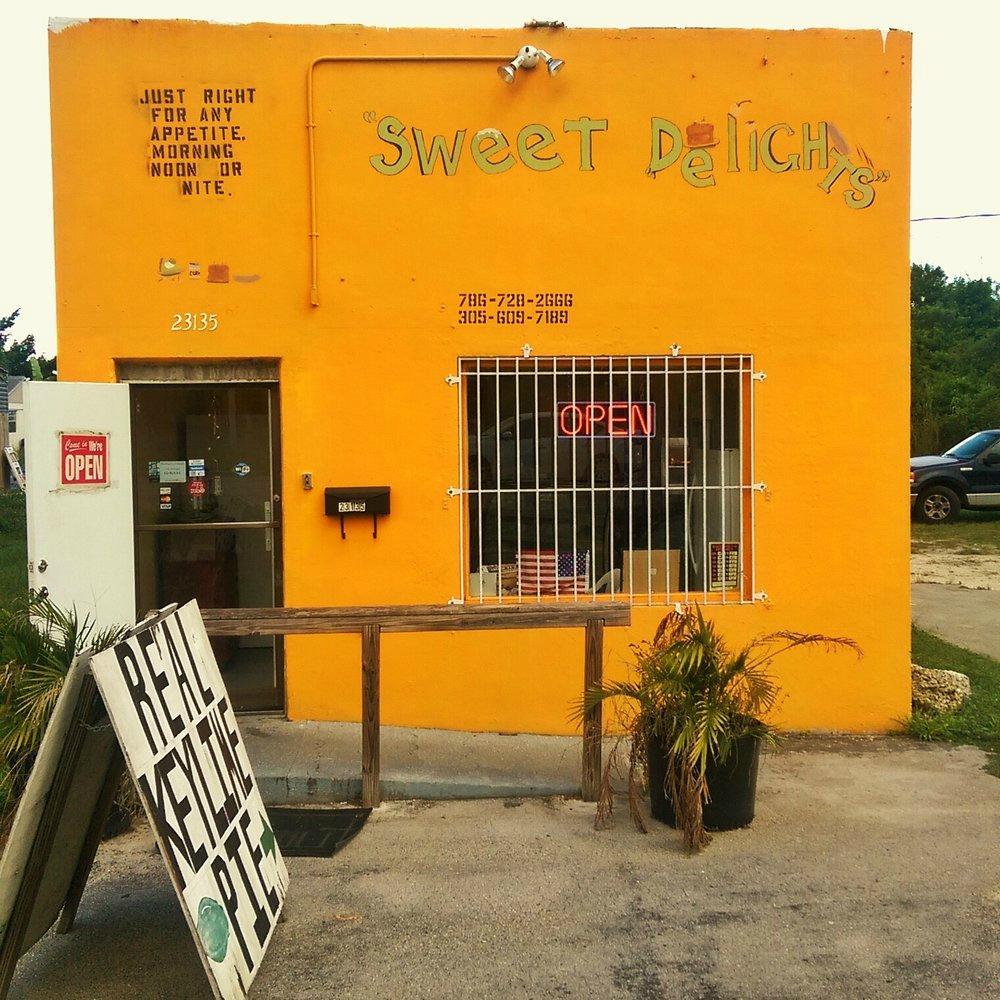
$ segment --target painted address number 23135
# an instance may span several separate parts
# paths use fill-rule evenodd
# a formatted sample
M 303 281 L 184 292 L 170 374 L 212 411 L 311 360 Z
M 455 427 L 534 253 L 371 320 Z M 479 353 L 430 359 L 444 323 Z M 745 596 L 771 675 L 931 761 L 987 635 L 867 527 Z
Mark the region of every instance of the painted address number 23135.
M 197 312 L 173 313 L 170 331 L 204 331 L 213 332 L 217 330 L 219 325 L 217 313 Z

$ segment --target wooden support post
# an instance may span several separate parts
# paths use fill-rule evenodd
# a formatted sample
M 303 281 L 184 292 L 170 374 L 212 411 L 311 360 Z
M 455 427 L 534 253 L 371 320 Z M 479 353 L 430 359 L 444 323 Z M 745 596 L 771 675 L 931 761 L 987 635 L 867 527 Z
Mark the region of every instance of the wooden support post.
M 78 908 L 118 790 L 125 772 L 125 760 L 120 748 L 117 744 L 110 760 L 102 789 L 91 818 L 91 823 L 82 847 L 77 867 L 71 880 L 56 929 L 57 934 L 66 934 L 72 929 Z
M 376 624 L 362 625 L 362 806 L 371 808 L 378 807 L 380 800 L 380 626 Z
M 602 768 L 602 707 L 599 702 L 595 707 L 584 714 L 583 729 L 582 797 L 585 801 L 592 802 L 598 799 Z M 586 623 L 585 638 L 584 694 L 603 683 L 603 641 L 604 619 L 592 619 Z

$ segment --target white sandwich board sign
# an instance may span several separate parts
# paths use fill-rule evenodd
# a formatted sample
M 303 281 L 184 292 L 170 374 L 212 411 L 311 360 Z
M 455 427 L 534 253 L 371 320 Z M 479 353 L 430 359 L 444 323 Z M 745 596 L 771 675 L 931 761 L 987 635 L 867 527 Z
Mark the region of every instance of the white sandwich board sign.
M 161 617 L 89 661 L 92 672 L 153 829 L 215 996 L 221 1000 L 242 1000 L 257 973 L 281 911 L 288 886 L 288 873 L 275 839 L 196 601 Z

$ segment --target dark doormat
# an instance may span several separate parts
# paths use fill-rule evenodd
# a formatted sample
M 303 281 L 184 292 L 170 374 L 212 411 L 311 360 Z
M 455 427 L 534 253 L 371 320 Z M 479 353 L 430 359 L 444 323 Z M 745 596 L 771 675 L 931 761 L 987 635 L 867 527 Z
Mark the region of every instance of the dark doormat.
M 282 853 L 287 857 L 330 857 L 352 840 L 366 822 L 371 812 L 371 808 L 308 808 L 272 807 L 267 810 L 275 837 Z

